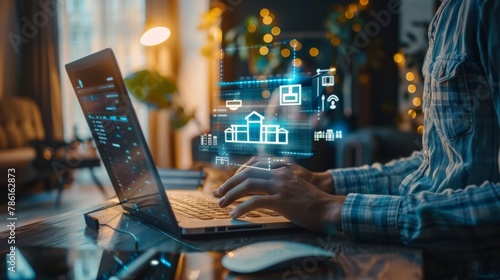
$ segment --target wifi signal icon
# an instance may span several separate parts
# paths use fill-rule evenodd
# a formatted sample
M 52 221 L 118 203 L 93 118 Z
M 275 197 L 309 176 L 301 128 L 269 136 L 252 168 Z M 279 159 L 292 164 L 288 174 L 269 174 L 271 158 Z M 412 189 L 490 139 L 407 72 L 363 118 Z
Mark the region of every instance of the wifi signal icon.
M 327 102 L 330 102 L 330 109 L 332 110 L 336 109 L 336 105 L 335 103 L 339 101 L 339 100 L 338 96 L 337 96 L 333 94 L 328 97 Z

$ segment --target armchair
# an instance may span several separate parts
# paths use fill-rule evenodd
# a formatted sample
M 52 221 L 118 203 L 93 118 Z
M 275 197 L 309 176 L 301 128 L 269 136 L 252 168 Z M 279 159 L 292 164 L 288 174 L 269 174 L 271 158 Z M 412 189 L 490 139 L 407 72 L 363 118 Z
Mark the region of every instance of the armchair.
M 0 174 L 7 174 L 7 169 L 12 168 L 16 168 L 16 184 L 18 192 L 23 192 L 21 188 L 39 181 L 41 177 L 34 165 L 34 161 L 37 155 L 36 149 L 30 144 L 36 141 L 42 141 L 45 137 L 43 125 L 39 109 L 35 102 L 29 99 L 20 97 L 6 97 L 0 100 Z M 7 189 L 2 187 L 7 184 L 7 180 L 1 180 L 2 191 Z

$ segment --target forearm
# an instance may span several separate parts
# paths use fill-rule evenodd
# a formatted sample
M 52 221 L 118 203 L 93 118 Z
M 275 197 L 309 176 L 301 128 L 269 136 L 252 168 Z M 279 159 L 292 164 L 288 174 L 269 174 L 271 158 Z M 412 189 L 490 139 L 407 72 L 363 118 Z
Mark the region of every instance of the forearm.
M 360 167 L 334 170 L 329 171 L 334 180 L 333 184 L 334 186 L 335 194 L 344 195 L 351 193 L 376 194 L 395 195 L 399 195 L 398 188 L 405 177 L 416 170 L 422 164 L 423 156 L 421 152 L 415 152 L 412 156 L 405 158 L 392 161 L 386 164 L 376 163 L 370 166 L 364 166 Z
M 347 237 L 355 240 L 378 241 L 392 241 L 414 246 L 426 248 L 443 253 L 468 253 L 480 250 L 488 250 L 500 244 L 500 184 L 490 183 L 485 183 L 480 186 L 470 186 L 462 190 L 450 190 L 440 193 L 423 192 L 402 197 L 398 196 L 352 194 L 347 196 L 343 206 L 341 215 L 343 231 Z

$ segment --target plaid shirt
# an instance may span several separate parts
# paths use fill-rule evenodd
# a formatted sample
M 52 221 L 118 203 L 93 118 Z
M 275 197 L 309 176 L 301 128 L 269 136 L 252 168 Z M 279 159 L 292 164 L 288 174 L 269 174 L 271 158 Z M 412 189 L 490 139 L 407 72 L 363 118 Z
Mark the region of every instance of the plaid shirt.
M 355 240 L 375 240 L 400 242 L 408 245 L 422 247 L 433 252 L 459 254 L 479 253 L 483 250 L 500 250 L 500 173 L 499 169 L 500 127 L 500 0 L 444 0 L 429 27 L 429 47 L 423 69 L 424 77 L 423 110 L 425 115 L 422 151 L 414 153 L 411 157 L 393 161 L 384 165 L 380 164 L 348 169 L 330 171 L 335 181 L 336 194 L 347 195 L 342 211 L 342 227 L 346 236 Z M 482 260 L 461 269 L 479 271 L 481 275 L 491 276 L 489 269 L 495 265 L 499 269 L 500 261 Z

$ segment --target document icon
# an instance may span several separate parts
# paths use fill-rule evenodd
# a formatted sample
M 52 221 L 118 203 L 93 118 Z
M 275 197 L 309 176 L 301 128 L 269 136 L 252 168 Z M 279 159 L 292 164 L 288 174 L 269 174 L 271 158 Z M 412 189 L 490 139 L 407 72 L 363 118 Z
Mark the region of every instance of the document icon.
M 285 106 L 290 106 L 301 105 L 301 84 L 296 84 L 292 85 L 284 85 L 280 86 L 279 92 L 280 96 L 280 105 Z
M 228 157 L 216 156 L 215 161 L 216 164 L 225 165 L 229 165 L 229 159 Z

